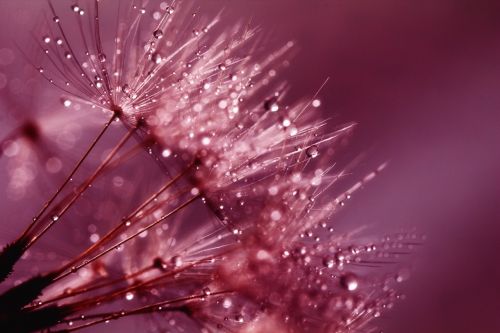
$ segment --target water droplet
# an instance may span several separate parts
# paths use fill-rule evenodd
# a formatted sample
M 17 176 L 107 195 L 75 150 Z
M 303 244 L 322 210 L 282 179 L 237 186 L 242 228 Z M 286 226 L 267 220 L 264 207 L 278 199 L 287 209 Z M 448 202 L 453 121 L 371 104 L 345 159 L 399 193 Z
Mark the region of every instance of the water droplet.
M 316 108 L 320 106 L 321 105 L 321 101 L 318 99 L 314 99 L 312 102 L 312 106 Z
M 311 146 L 306 149 L 306 155 L 311 158 L 314 158 L 318 156 L 319 154 L 318 147 L 315 145 Z
M 223 64 L 219 64 L 218 67 L 219 70 L 224 71 L 226 70 L 226 66 Z
M 159 29 L 155 30 L 153 33 L 153 37 L 157 39 L 161 39 L 163 36 L 163 31 Z
M 102 53 L 98 55 L 98 60 L 102 63 L 106 62 L 106 55 Z
M 72 103 L 71 100 L 67 99 L 63 99 L 62 102 L 63 106 L 67 108 L 71 106 Z
M 60 38 L 58 38 L 55 40 L 57 45 L 61 46 L 63 44 L 63 40 Z
M 209 137 L 203 137 L 201 141 L 203 145 L 207 146 L 208 145 L 210 144 L 211 140 Z
M 152 61 L 156 64 L 160 64 L 162 61 L 162 56 L 158 53 L 154 53 L 151 58 Z
M 280 211 L 276 210 L 275 210 L 273 211 L 272 211 L 270 216 L 273 221 L 277 221 L 281 219 L 282 215 Z
M 175 267 L 179 267 L 182 266 L 183 262 L 181 257 L 179 256 L 175 256 L 171 258 L 171 262 Z
M 162 156 L 166 158 L 167 156 L 168 158 L 171 154 L 171 150 L 169 149 L 164 149 L 162 152 Z
M 58 23 L 60 22 L 60 18 L 58 16 L 54 16 L 53 18 L 53 22 Z
M 222 303 L 222 305 L 225 309 L 229 309 L 232 305 L 232 300 L 228 298 L 225 298 Z
M 96 243 L 99 240 L 100 236 L 96 233 L 92 233 L 94 234 L 91 234 L 89 238 L 92 243 Z
M 125 296 L 126 300 L 129 301 L 133 300 L 134 296 L 135 295 L 131 292 L 127 292 Z
M 269 99 L 264 102 L 264 109 L 267 111 L 276 112 L 279 110 L 279 106 L 277 103 L 277 99 L 274 97 Z
M 124 84 L 122 87 L 122 91 L 126 94 L 129 94 L 131 91 L 131 89 L 128 84 Z
M 153 267 L 154 267 L 160 270 L 164 270 L 168 267 L 167 266 L 163 260 L 159 257 L 158 257 L 153 260 Z
M 45 36 L 44 38 L 43 36 L 43 42 L 47 44 L 50 43 L 51 39 L 49 36 Z
M 211 295 L 211 291 L 210 288 L 206 287 L 204 288 L 203 289 L 203 295 L 207 296 Z
M 51 218 L 53 222 L 54 222 L 58 221 L 59 217 L 58 215 L 53 215 L 55 216 L 51 216 L 53 217 Z
M 326 258 L 323 258 L 323 265 L 328 268 L 332 268 L 334 266 L 335 262 L 332 258 L 328 257 L 324 257 Z
M 80 7 L 77 5 L 72 5 L 71 8 L 72 11 L 75 12 L 75 13 L 80 11 Z
M 352 273 L 347 273 L 340 278 L 340 285 L 345 289 L 349 291 L 354 291 L 358 288 L 359 284 L 358 279 L 356 275 Z
M 66 59 L 71 59 L 72 58 L 72 54 L 71 53 L 67 51 L 64 55 Z

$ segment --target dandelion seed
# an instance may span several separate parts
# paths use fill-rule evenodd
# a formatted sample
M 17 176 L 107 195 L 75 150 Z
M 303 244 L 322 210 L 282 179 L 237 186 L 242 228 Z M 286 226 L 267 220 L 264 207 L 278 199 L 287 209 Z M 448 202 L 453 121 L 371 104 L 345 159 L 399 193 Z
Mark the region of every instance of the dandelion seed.
M 60 264 L 20 304 L 17 297 L 0 303 L 22 317 L 55 309 L 50 320 L 37 322 L 37 330 L 85 328 L 140 313 L 147 318 L 160 312 L 168 317 L 160 324 L 181 332 L 195 325 L 207 330 L 248 331 L 260 326 L 273 331 L 324 331 L 324 327 L 343 333 L 360 329 L 395 296 L 390 287 L 378 289 L 365 282 L 363 263 L 385 253 L 377 250 L 401 246 L 406 238 L 388 239 L 374 245 L 353 244 L 352 236 L 325 230 L 332 213 L 358 186 L 334 199 L 320 199 L 346 170 L 333 171 L 327 153 L 319 155 L 319 145 L 333 147 L 349 133 L 352 125 L 329 133 L 317 115 L 303 113 L 310 106 L 321 107 L 320 100 L 305 98 L 296 102 L 290 101 L 287 85 L 276 80 L 281 69 L 286 66 L 288 45 L 268 54 L 253 53 L 256 48 L 249 44 L 255 31 L 239 25 L 234 29 L 217 29 L 218 17 L 210 22 L 189 11 L 174 10 L 168 2 L 139 6 L 133 2 L 122 4 L 114 14 L 118 19 L 112 41 L 103 40 L 104 7 L 97 1 L 74 4 L 66 8 L 78 33 L 67 28 L 66 17 L 49 4 L 54 22 L 41 42 L 59 45 L 46 48 L 45 61 L 38 68 L 42 77 L 63 91 L 62 105 L 68 114 L 78 110 L 102 110 L 108 117 L 94 139 L 22 234 L 12 264 L 2 275 L 8 276 L 18 257 L 56 225 L 66 228 L 73 220 L 83 223 L 67 235 L 69 245 L 74 238 L 91 244 Z M 58 174 L 68 169 L 61 158 L 50 156 L 44 166 L 48 173 Z M 4 155 L 14 157 L 23 152 L 17 140 L 10 138 L 1 144 Z M 27 167 L 16 171 L 23 179 L 36 177 Z M 71 129 L 72 141 L 68 151 L 82 138 Z M 9 328 L 9 317 L 0 318 L 0 324 Z M 57 128 L 58 139 L 66 133 L 63 129 Z M 40 131 L 33 130 L 27 137 L 37 137 Z

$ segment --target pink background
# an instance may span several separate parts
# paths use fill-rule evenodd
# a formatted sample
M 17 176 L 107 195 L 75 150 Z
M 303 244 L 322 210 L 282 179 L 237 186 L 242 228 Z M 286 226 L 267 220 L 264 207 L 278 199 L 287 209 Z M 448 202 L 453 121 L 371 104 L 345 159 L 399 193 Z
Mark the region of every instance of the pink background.
M 301 46 L 291 68 L 281 76 L 293 83 L 292 95 L 297 96 L 313 94 L 328 76 L 330 80 L 320 95 L 328 116 L 335 122 L 356 121 L 359 125 L 345 158 L 353 158 L 364 152 L 366 156 L 356 170 L 360 177 L 388 159 L 391 166 L 365 190 L 356 195 L 340 218 L 343 224 L 368 224 L 374 232 L 384 233 L 412 227 L 427 235 L 427 241 L 411 258 L 414 269 L 411 279 L 401 287 L 408 297 L 380 321 L 383 331 L 389 333 L 500 333 L 500 148 L 500 2 L 491 0 L 428 0 L 412 1 L 390 0 L 209 0 L 204 5 L 216 11 L 222 6 L 227 8 L 222 16 L 240 17 L 262 28 L 272 46 L 278 46 L 292 38 Z M 41 1 L 0 0 L 0 48 L 12 46 L 12 39 L 27 35 L 45 3 Z M 123 326 L 123 322 L 100 328 L 104 331 Z M 9 220 L 9 207 L 2 207 L 5 220 Z M 0 73 L 11 70 L 0 65 Z M 0 124 L 1 132 L 7 130 Z

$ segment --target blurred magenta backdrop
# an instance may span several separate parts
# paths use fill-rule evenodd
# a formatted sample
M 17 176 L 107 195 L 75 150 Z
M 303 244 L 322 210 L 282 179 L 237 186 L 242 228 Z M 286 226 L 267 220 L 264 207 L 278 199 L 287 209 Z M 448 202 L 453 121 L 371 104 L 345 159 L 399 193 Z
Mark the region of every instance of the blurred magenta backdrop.
M 300 47 L 289 70 L 280 75 L 292 83 L 292 96 L 312 95 L 327 77 L 331 79 L 319 95 L 328 115 L 335 123 L 354 121 L 360 124 L 343 158 L 355 158 L 362 152 L 365 156 L 356 170 L 360 177 L 385 161 L 390 161 L 389 168 L 349 203 L 349 207 L 338 217 L 342 224 L 367 224 L 374 233 L 384 233 L 412 227 L 427 235 L 427 242 L 410 258 L 414 273 L 402 288 L 407 297 L 379 323 L 385 333 L 500 333 L 500 1 L 474 0 L 301 0 L 206 0 L 199 12 L 217 12 L 224 6 L 222 17 L 241 18 L 262 29 L 266 42 L 273 48 L 294 39 Z M 0 0 L 0 48 L 13 48 L 12 38 L 27 37 L 46 5 L 44 1 L 26 0 Z M 98 329 L 124 328 L 121 321 Z M 12 70 L 0 64 L 0 74 Z M 1 207 L 7 217 L 12 208 Z M 0 123 L 0 131 L 6 132 L 5 126 Z

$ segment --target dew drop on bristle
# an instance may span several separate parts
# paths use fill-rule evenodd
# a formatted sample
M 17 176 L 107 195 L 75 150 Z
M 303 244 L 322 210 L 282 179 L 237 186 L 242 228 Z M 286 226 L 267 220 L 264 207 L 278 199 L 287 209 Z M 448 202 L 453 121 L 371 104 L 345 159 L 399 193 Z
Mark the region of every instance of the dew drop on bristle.
M 68 108 L 70 107 L 72 103 L 71 100 L 67 99 L 62 99 L 62 103 L 64 107 Z
M 47 44 L 50 43 L 51 39 L 49 36 L 45 36 L 44 38 L 43 36 L 43 42 Z
M 275 99 L 274 97 L 269 99 L 264 102 L 264 109 L 267 111 L 276 112 L 279 110 L 279 106 L 277 103 L 276 97 Z
M 131 91 L 131 89 L 128 84 L 124 84 L 122 87 L 122 91 L 126 94 L 129 94 Z
M 175 267 L 179 267 L 182 266 L 183 262 L 181 257 L 179 256 L 175 256 L 171 258 L 171 262 Z
M 160 64 L 162 61 L 162 56 L 158 53 L 153 53 L 151 57 L 151 60 L 156 64 Z
M 203 295 L 207 296 L 211 295 L 211 291 L 210 288 L 206 287 L 204 288 L 203 289 Z
M 314 145 L 309 147 L 306 150 L 306 154 L 308 157 L 313 158 L 317 157 L 319 154 L 318 146 Z
M 327 258 L 323 258 L 323 263 L 324 267 L 331 268 L 334 266 L 335 262 L 333 258 L 325 257 Z
M 345 273 L 340 279 L 340 283 L 341 287 L 348 291 L 355 291 L 359 286 L 359 284 L 358 279 L 356 275 L 352 273 Z
M 163 36 L 163 31 L 159 29 L 155 30 L 153 33 L 153 37 L 157 39 L 161 39 Z
M 162 152 L 162 156 L 165 157 L 165 158 L 170 156 L 172 152 L 171 151 L 170 149 L 164 149 Z
M 106 62 L 106 55 L 102 53 L 98 55 L 98 60 L 102 63 Z
M 321 101 L 318 99 L 316 99 L 312 101 L 312 106 L 316 108 L 317 108 L 321 105 Z
M 165 264 L 161 258 L 157 257 L 153 260 L 153 267 L 154 267 L 160 270 L 165 270 L 167 267 L 167 265 Z

